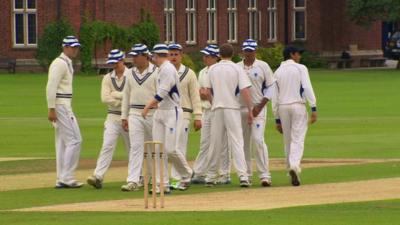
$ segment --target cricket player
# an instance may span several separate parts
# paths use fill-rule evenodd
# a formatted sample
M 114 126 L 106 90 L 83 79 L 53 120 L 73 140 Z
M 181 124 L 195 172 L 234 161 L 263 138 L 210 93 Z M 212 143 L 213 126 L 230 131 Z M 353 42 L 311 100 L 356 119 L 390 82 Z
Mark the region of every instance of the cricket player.
M 190 185 L 192 170 L 189 166 L 181 150 L 179 150 L 178 138 L 183 117 L 183 111 L 180 105 L 179 78 L 178 74 L 175 68 L 168 60 L 168 47 L 164 44 L 156 44 L 153 49 L 153 59 L 158 68 L 156 95 L 154 97 L 143 109 L 142 114 L 143 118 L 147 118 L 150 109 L 158 106 L 153 116 L 153 140 L 158 141 L 163 143 L 166 155 L 164 165 L 164 177 L 165 185 L 169 186 L 168 165 L 168 158 L 182 178 L 178 187 L 179 190 L 186 190 Z M 169 193 L 169 188 L 166 188 L 165 192 Z M 159 192 L 159 186 L 157 186 L 157 192 Z M 159 175 L 157 181 L 159 184 Z M 156 150 L 159 151 L 158 147 Z
M 78 165 L 82 139 L 78 123 L 71 106 L 73 91 L 72 85 L 73 81 L 73 75 L 74 71 L 72 61 L 78 54 L 80 45 L 78 39 L 73 36 L 68 36 L 64 38 L 62 43 L 63 51 L 51 64 L 49 70 L 46 91 L 48 110 L 48 120 L 53 123 L 55 130 L 57 177 L 55 188 L 79 188 L 83 186 L 83 184 L 75 179 L 74 173 Z
M 202 124 L 200 144 L 200 150 L 195 161 L 193 169 L 194 171 L 194 175 L 192 179 L 192 183 L 197 184 L 205 184 L 205 180 L 206 174 L 208 170 L 207 165 L 208 167 L 208 157 L 211 135 L 211 117 L 212 119 L 211 103 L 207 97 L 206 92 L 205 82 L 207 79 L 209 69 L 212 65 L 216 64 L 219 60 L 219 47 L 213 44 L 206 46 L 203 50 L 199 51 L 203 54 L 203 62 L 206 67 L 201 70 L 199 74 L 199 78 L 200 94 L 203 114 L 202 115 Z M 221 153 L 222 160 L 221 158 L 220 173 L 219 171 L 220 176 L 217 183 L 222 184 L 228 184 L 231 182 L 230 177 L 230 156 L 227 144 L 227 138 L 224 138 L 224 149 Z
M 122 136 L 128 155 L 129 155 L 129 134 L 123 129 L 121 119 L 121 104 L 123 97 L 122 93 L 126 85 L 126 81 L 129 70 L 125 67 L 124 62 L 125 55 L 120 49 L 112 49 L 108 55 L 108 59 L 106 63 L 113 66 L 113 71 L 107 74 L 103 77 L 101 91 L 101 101 L 108 106 L 108 112 L 106 120 L 104 124 L 103 143 L 97 163 L 93 174 L 87 178 L 87 183 L 97 189 L 101 189 L 103 184 L 104 176 L 110 166 L 116 147 L 119 137 Z
M 244 150 L 247 166 L 247 172 L 249 175 L 249 180 L 251 183 L 252 169 L 252 150 L 255 149 L 255 155 L 256 165 L 261 185 L 265 187 L 271 186 L 271 175 L 269 169 L 269 161 L 267 145 L 265 144 L 264 135 L 266 121 L 267 111 L 265 106 L 268 101 L 272 98 L 273 90 L 275 86 L 275 81 L 272 70 L 266 62 L 256 59 L 257 42 L 252 39 L 246 39 L 242 45 L 242 51 L 244 58 L 238 65 L 245 71 L 252 84 L 251 91 L 252 102 L 255 107 L 253 111 L 254 120 L 251 125 L 247 125 L 247 118 L 248 110 L 245 104 L 242 104 L 242 121 L 244 144 Z
M 292 185 L 295 186 L 300 186 L 300 179 L 299 175 L 301 171 L 300 165 L 304 150 L 304 143 L 308 125 L 308 117 L 305 103 L 308 102 L 311 108 L 311 113 L 310 124 L 317 122 L 317 111 L 316 100 L 309 76 L 308 70 L 305 65 L 300 64 L 302 50 L 292 46 L 288 46 L 283 50 L 284 60 L 274 74 L 277 84 L 272 100 L 273 112 L 276 119 L 276 127 L 279 132 L 283 134 L 287 165 Z
M 217 170 L 221 159 L 220 155 L 223 148 L 222 140 L 227 134 L 228 141 L 228 145 L 231 149 L 235 167 L 239 178 L 241 187 L 249 187 L 250 185 L 248 178 L 247 168 L 244 153 L 244 149 L 241 120 L 241 105 L 239 101 L 239 93 L 248 107 L 248 124 L 252 124 L 253 120 L 252 108 L 252 104 L 250 92 L 251 83 L 248 78 L 243 69 L 231 61 L 234 53 L 233 45 L 229 44 L 223 44 L 220 48 L 221 61 L 211 66 L 208 72 L 208 78 L 206 81 L 207 95 L 212 103 L 212 107 L 213 115 L 211 123 L 211 140 L 209 152 L 209 158 L 208 173 L 206 179 L 206 186 L 214 186 L 218 177 Z
M 141 174 L 143 162 L 144 148 L 144 141 L 152 141 L 152 132 L 154 108 L 150 109 L 146 118 L 143 118 L 141 114 L 146 104 L 153 99 L 156 93 L 156 84 L 157 70 L 156 66 L 149 61 L 149 51 L 147 46 L 143 44 L 135 44 L 132 49 L 129 55 L 133 56 L 134 65 L 131 69 L 127 78 L 126 86 L 123 93 L 122 110 L 122 122 L 125 130 L 129 131 L 131 146 L 129 158 L 127 184 L 121 187 L 121 191 L 136 191 L 140 189 L 143 180 Z M 151 160 L 148 160 L 147 164 L 149 167 L 147 171 L 151 172 Z
M 197 77 L 193 70 L 186 66 L 182 64 L 183 51 L 181 44 L 170 44 L 168 47 L 169 52 L 168 57 L 169 61 L 173 64 L 178 72 L 180 84 L 179 83 L 180 97 L 180 104 L 183 110 L 183 119 L 181 125 L 182 125 L 180 135 L 178 138 L 179 148 L 182 152 L 186 158 L 188 139 L 190 128 L 190 123 L 192 119 L 192 113 L 194 116 L 194 123 L 193 125 L 196 132 L 201 128 L 201 122 L 202 110 L 198 84 Z M 181 179 L 181 176 L 173 165 L 171 171 L 171 176 L 172 180 L 171 185 L 172 188 L 176 188 L 178 184 Z

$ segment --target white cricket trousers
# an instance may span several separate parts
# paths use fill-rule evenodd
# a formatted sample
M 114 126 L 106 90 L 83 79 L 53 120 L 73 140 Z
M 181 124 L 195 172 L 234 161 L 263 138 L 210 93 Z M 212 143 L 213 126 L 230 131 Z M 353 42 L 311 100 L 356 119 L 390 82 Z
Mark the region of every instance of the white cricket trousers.
M 56 105 L 55 109 L 57 117 L 55 128 L 56 157 L 57 178 L 57 182 L 69 184 L 75 181 L 75 177 L 74 173 L 78 165 L 81 148 L 82 139 L 78 123 L 76 118 L 71 108 L 64 105 Z
M 233 162 L 238 175 L 241 180 L 248 180 L 247 168 L 243 149 L 244 147 L 242 130 L 241 119 L 241 113 L 239 109 L 232 109 L 218 108 L 213 110 L 213 114 L 211 122 L 211 140 L 208 159 L 209 162 L 208 167 L 208 173 L 206 179 L 207 182 L 216 182 L 218 175 L 218 166 L 220 165 L 221 157 L 221 151 L 224 150 L 222 141 L 226 134 L 227 138 L 229 147 L 232 152 Z
M 139 183 L 143 164 L 144 154 L 144 142 L 152 140 L 152 135 L 153 117 L 149 115 L 146 119 L 139 115 L 129 115 L 129 134 L 131 146 L 129 156 L 128 173 L 127 182 Z M 151 173 L 152 163 L 151 157 L 147 157 L 147 169 L 149 175 Z M 149 154 L 148 156 L 151 156 L 151 149 L 146 149 Z
M 178 138 L 178 142 L 179 148 L 178 148 L 186 158 L 187 152 L 188 138 L 190 130 L 190 119 L 183 118 L 182 121 L 180 129 L 180 134 Z M 172 165 L 171 170 L 171 178 L 175 179 L 176 180 L 181 180 L 182 176 L 177 172 L 177 170 L 174 165 Z
M 182 182 L 187 182 L 191 180 L 192 171 L 187 162 L 185 157 L 182 152 L 179 148 L 178 140 L 181 130 L 181 125 L 183 117 L 183 109 L 176 107 L 173 109 L 157 109 L 154 114 L 153 127 L 152 134 L 153 132 L 153 140 L 156 141 L 162 142 L 164 146 L 165 159 L 164 164 L 164 180 L 165 184 L 169 184 L 168 167 L 168 159 L 182 177 Z M 160 183 L 159 176 L 159 170 L 157 170 L 157 183 Z M 157 166 L 159 166 L 159 160 L 156 160 Z M 159 148 L 156 148 L 156 151 L 159 152 Z
M 251 178 L 252 174 L 252 161 L 253 149 L 255 149 L 255 154 L 256 166 L 258 173 L 260 179 L 266 178 L 271 180 L 271 175 L 269 169 L 269 162 L 268 149 L 264 139 L 265 126 L 266 122 L 266 112 L 265 107 L 256 118 L 255 116 L 252 124 L 248 125 L 247 121 L 248 109 L 243 107 L 241 110 L 242 121 L 242 125 L 244 142 L 244 150 L 247 167 L 247 172 Z
M 103 141 L 102 148 L 99 155 L 94 173 L 94 174 L 98 179 L 103 180 L 105 174 L 110 166 L 116 147 L 119 137 L 121 136 L 123 140 L 126 150 L 129 157 L 129 145 L 130 147 L 129 138 L 129 134 L 123 129 L 122 125 L 122 121 L 106 120 L 104 124 Z
M 287 167 L 288 169 L 292 169 L 298 172 L 301 172 L 300 166 L 303 155 L 304 149 L 304 143 L 307 130 L 308 126 L 308 117 L 306 107 L 304 104 L 298 103 L 287 105 L 279 105 L 279 116 L 281 120 L 283 132 L 286 157 Z
M 202 125 L 200 143 L 200 149 L 195 161 L 193 169 L 196 176 L 201 177 L 206 176 L 208 169 L 208 159 L 211 137 L 211 128 L 213 112 L 209 109 L 203 109 L 202 120 Z M 221 151 L 216 151 L 215 153 L 221 152 L 221 164 L 219 167 L 219 174 L 225 176 L 230 176 L 230 161 L 231 163 L 226 134 L 222 141 L 223 142 L 223 146 Z

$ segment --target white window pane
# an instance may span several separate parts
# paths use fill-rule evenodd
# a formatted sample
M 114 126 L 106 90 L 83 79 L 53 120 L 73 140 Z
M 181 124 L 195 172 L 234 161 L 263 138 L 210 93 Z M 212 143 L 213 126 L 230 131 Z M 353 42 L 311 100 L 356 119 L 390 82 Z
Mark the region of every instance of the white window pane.
M 15 28 L 14 26 L 15 32 L 15 44 L 24 44 L 24 15 L 22 14 L 15 14 Z
M 37 31 L 36 24 L 36 14 L 28 14 L 28 44 L 36 44 L 37 42 L 37 38 L 36 29 Z

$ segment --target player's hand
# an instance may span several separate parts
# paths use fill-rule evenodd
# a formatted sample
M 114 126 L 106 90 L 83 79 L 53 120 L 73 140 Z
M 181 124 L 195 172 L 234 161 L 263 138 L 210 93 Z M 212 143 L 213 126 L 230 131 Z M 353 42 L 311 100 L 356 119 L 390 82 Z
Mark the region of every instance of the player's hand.
M 249 110 L 248 115 L 247 121 L 250 126 L 252 124 L 254 119 L 253 112 L 252 111 L 254 110 Z
M 280 124 L 276 124 L 276 128 L 279 133 L 283 134 L 283 132 L 282 125 Z
M 317 113 L 315 110 L 313 113 L 312 111 L 309 122 L 310 124 L 314 124 L 317 120 L 317 116 L 318 118 Z
M 254 117 L 257 117 L 261 111 L 262 111 L 263 107 L 261 107 L 258 105 L 254 107 L 252 111 Z
M 201 129 L 202 127 L 202 125 L 201 120 L 194 120 L 194 127 L 195 131 L 197 131 Z
M 204 88 L 200 88 L 199 92 L 201 100 L 206 100 L 204 101 L 208 100 L 207 90 Z
M 142 114 L 142 116 L 145 120 L 148 113 L 149 110 L 147 106 L 143 109 Z
M 52 109 L 49 109 L 48 114 L 48 120 L 51 122 L 56 122 L 57 120 L 57 116 L 56 112 L 54 108 L 50 108 Z
M 122 119 L 122 125 L 123 129 L 127 132 L 129 131 L 129 127 L 128 122 L 126 119 Z

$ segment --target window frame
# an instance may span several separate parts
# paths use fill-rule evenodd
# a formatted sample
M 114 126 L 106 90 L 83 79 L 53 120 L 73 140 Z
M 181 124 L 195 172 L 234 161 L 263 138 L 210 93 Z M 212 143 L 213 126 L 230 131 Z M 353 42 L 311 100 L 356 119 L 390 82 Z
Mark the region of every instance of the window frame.
M 186 19 L 187 27 L 186 25 L 187 30 L 186 35 L 186 44 L 190 45 L 194 45 L 197 44 L 197 17 L 196 0 L 187 0 L 186 3 Z M 193 30 L 193 37 L 189 37 L 191 36 L 191 30 Z M 188 8 L 190 7 L 190 3 L 192 3 L 192 8 Z M 193 20 L 193 21 L 190 20 L 194 19 Z M 193 25 L 193 27 L 190 26 Z M 192 15 L 192 19 L 191 17 Z
M 218 23 L 217 4 L 217 0 L 207 0 L 207 22 L 208 26 L 207 41 L 208 44 L 216 44 L 218 41 L 218 28 L 217 30 Z M 212 15 L 214 18 L 214 29 L 213 34 L 214 32 L 214 37 L 211 37 L 211 19 Z M 211 7 L 211 2 L 213 2 L 213 8 L 209 8 Z
M 170 43 L 174 43 L 176 39 L 176 33 L 175 35 L 176 28 L 176 24 L 175 9 L 176 3 L 175 5 L 175 0 L 165 0 L 164 3 L 164 17 L 165 23 L 164 25 L 165 29 L 164 33 L 165 35 L 165 39 L 164 43 L 168 44 Z M 171 30 L 169 29 L 171 26 Z M 171 35 L 171 40 L 170 38 Z
M 268 42 L 277 42 L 277 30 L 278 32 L 277 25 L 277 12 L 278 14 L 277 5 L 277 0 L 269 0 L 268 9 L 267 7 L 268 15 L 268 27 L 267 32 L 268 38 Z M 271 7 L 272 4 L 270 3 L 274 2 L 273 7 Z M 274 18 L 272 24 L 272 17 Z M 273 33 L 274 35 L 271 34 Z
M 22 8 L 16 8 L 16 0 L 11 0 L 12 2 L 11 7 L 12 17 L 11 21 L 12 29 L 11 27 L 12 33 L 12 44 L 13 48 L 37 48 L 38 38 L 38 27 L 37 6 L 37 0 L 33 0 L 31 1 L 35 1 L 35 8 L 28 8 L 28 0 L 22 0 L 23 6 Z M 16 43 L 17 30 L 16 27 L 16 17 L 17 13 L 22 15 L 23 23 L 23 43 Z M 31 14 L 35 15 L 35 30 L 36 38 L 35 43 L 29 43 L 29 15 Z
M 296 0 L 293 0 L 292 3 L 293 3 L 292 24 L 292 40 L 295 41 L 306 41 L 307 39 L 307 2 L 308 1 L 304 0 L 304 6 L 300 7 L 296 7 Z M 296 19 L 296 13 L 299 12 L 303 12 L 304 14 L 304 36 L 305 37 L 301 38 L 296 37 L 296 24 L 297 26 Z
M 227 7 L 228 15 L 228 43 L 237 43 L 238 41 L 238 23 L 237 19 L 238 15 L 237 10 L 237 0 L 228 0 L 228 9 Z M 231 29 L 232 25 L 233 25 L 234 28 L 233 32 Z M 231 24 L 231 19 L 233 19 L 233 24 Z M 234 3 L 232 6 L 231 1 L 234 1 Z
M 248 3 L 248 10 L 247 8 L 248 14 L 248 37 L 255 40 L 261 40 L 260 36 L 261 30 L 260 31 L 261 23 L 260 19 L 261 15 L 260 11 L 258 11 L 258 7 L 257 0 L 249 0 Z M 253 31 L 253 27 L 257 29 L 256 31 Z M 253 21 L 253 18 L 257 19 L 255 20 L 257 21 Z M 253 25 L 254 22 L 256 22 L 256 25 Z

